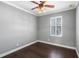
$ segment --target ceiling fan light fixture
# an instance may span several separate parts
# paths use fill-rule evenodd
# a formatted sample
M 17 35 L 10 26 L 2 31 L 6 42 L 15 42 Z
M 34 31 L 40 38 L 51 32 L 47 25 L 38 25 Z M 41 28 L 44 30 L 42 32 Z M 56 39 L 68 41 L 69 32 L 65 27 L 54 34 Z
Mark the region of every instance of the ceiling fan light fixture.
M 42 8 L 38 8 L 38 13 L 42 13 L 46 11 L 44 11 L 45 9 L 43 6 Z
M 39 10 L 38 8 L 38 13 L 42 13 L 43 11 L 44 10 Z
M 38 13 L 42 13 L 42 11 L 38 11 Z
M 44 12 L 43 11 L 43 8 L 37 8 L 37 12 L 40 13 Z
M 48 1 L 40 1 L 40 3 L 38 3 L 35 1 L 30 1 L 38 6 L 35 6 L 37 7 L 32 8 L 32 10 L 37 9 L 38 14 L 39 13 L 45 12 L 44 9 L 45 11 L 45 7 L 52 8 L 54 8 L 54 5 L 49 5 L 45 3 Z
M 46 8 L 42 7 L 41 10 L 44 10 Z

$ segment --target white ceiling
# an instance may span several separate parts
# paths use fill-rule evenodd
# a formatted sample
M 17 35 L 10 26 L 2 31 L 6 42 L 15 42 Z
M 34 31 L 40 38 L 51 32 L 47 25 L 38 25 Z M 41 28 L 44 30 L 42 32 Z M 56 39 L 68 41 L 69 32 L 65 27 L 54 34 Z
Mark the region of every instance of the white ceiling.
M 36 9 L 34 10 L 30 10 L 34 7 L 37 6 L 37 5 L 29 1 L 7 1 L 4 3 L 8 3 L 8 4 L 20 9 L 24 10 L 24 11 L 28 12 L 37 16 L 40 16 L 49 14 L 63 11 L 72 9 L 76 8 L 76 7 L 78 3 L 78 1 L 49 1 L 45 3 L 47 4 L 55 5 L 55 8 L 45 8 L 44 12 L 42 13 L 38 13 Z M 37 2 L 38 2 L 38 1 L 37 0 Z M 72 6 L 71 7 L 71 5 L 72 5 Z

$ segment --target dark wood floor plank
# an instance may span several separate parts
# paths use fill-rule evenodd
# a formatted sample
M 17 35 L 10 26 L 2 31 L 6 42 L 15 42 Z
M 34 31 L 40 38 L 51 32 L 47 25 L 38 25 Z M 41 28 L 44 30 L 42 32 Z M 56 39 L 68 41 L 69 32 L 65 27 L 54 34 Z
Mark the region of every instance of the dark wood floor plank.
M 30 46 L 24 48 L 20 50 L 8 55 L 3 57 L 4 58 L 77 58 L 77 54 L 76 54 L 75 50 L 73 50 L 69 49 L 56 46 L 43 43 L 38 42 Z

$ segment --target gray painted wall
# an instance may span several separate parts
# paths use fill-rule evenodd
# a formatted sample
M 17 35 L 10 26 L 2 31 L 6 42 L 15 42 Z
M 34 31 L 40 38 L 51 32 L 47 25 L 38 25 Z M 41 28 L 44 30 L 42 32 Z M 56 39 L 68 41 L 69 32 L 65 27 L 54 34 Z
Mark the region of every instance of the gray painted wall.
M 0 3 L 0 54 L 5 52 L 8 51 L 9 51 L 18 47 L 15 45 L 17 45 L 17 41 L 20 45 L 21 46 L 28 43 L 33 41 L 36 40 L 36 36 L 37 38 L 36 33 L 37 29 L 36 22 L 36 17 L 28 13 L 22 11 L 13 7 L 8 5 L 1 2 Z
M 76 45 L 78 53 L 79 55 L 79 4 L 76 10 Z
M 37 23 L 38 21 L 38 40 L 48 41 L 56 44 L 59 44 L 68 46 L 75 47 L 76 33 L 76 10 L 74 9 L 72 10 L 70 10 L 58 13 L 47 15 L 39 17 L 38 18 Z M 62 18 L 63 24 L 63 36 L 61 37 L 54 37 L 49 35 L 50 33 L 49 34 L 50 30 L 50 17 L 54 17 L 55 16 L 62 16 L 63 20 Z M 48 40 L 49 39 L 51 40 Z
M 30 14 L 20 10 L 8 5 L 1 2 L 0 3 L 0 54 L 13 49 L 17 48 L 18 46 L 16 46 L 18 42 L 20 44 L 19 46 L 21 46 L 25 44 L 29 43 L 37 39 L 39 40 L 48 41 L 48 39 L 50 39 L 49 42 L 55 43 L 58 44 L 70 46 L 75 47 L 76 32 L 76 30 L 75 26 L 76 22 L 75 20 L 76 16 L 75 11 L 76 13 L 75 9 L 71 10 L 58 13 L 54 14 L 47 15 L 39 17 L 36 17 Z M 50 37 L 49 34 L 49 30 L 50 26 L 49 24 L 50 20 L 51 19 L 49 18 L 54 16 L 63 16 L 63 36 L 61 37 Z

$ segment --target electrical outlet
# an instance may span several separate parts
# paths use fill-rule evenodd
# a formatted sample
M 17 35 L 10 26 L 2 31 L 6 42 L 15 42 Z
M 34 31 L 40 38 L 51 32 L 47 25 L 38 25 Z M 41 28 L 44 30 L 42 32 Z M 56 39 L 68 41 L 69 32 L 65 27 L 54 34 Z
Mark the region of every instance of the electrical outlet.
M 47 40 L 50 41 L 50 39 Z
M 17 46 L 19 46 L 20 45 L 18 41 L 16 45 Z

